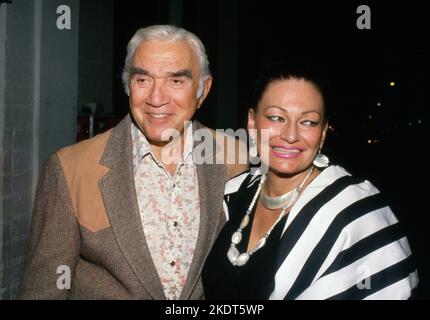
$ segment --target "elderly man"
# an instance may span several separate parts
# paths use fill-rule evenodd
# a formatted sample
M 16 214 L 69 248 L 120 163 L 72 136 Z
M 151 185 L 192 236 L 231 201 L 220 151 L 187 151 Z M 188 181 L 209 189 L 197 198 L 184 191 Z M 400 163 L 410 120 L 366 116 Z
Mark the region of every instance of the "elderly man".
M 225 221 L 222 205 L 224 186 L 228 178 L 244 169 L 244 165 L 224 165 L 217 161 L 201 163 L 197 161 L 194 152 L 198 143 L 193 137 L 193 133 L 204 128 L 200 123 L 189 121 L 208 95 L 212 80 L 204 47 L 195 35 L 183 29 L 171 26 L 152 26 L 138 30 L 128 44 L 123 79 L 126 91 L 130 98 L 130 113 L 114 128 L 89 140 L 61 149 L 49 158 L 41 175 L 35 202 L 27 261 L 23 284 L 22 298 L 33 299 L 202 299 L 201 269 L 208 252 Z M 171 150 L 178 150 L 177 161 L 172 161 Z M 218 145 L 213 138 L 207 145 Z

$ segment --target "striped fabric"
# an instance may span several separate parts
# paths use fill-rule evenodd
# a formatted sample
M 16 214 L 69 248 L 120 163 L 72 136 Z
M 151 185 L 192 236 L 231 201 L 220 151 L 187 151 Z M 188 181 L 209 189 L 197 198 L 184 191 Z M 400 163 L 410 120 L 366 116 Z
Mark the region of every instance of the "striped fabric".
M 380 193 L 370 182 L 353 177 L 344 169 L 339 166 L 330 166 L 314 179 L 303 192 L 289 213 L 280 242 L 277 259 L 277 270 L 275 278 L 275 288 L 270 297 L 275 300 L 288 299 L 405 299 L 410 297 L 412 289 L 417 286 L 418 276 L 407 239 L 392 211 Z M 248 172 L 231 179 L 225 187 L 225 206 L 227 219 L 229 195 L 245 188 L 249 188 L 260 180 L 261 176 L 255 176 L 250 179 Z

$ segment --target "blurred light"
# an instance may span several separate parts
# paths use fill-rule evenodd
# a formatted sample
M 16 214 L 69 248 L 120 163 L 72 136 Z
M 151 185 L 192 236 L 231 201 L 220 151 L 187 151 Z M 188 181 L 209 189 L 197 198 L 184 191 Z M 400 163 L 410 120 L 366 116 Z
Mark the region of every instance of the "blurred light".
M 419 123 L 417 124 L 422 124 L 422 120 L 419 119 L 417 122 Z
M 383 103 L 379 102 L 377 104 L 378 107 L 382 106 L 382 104 Z
M 408 126 L 412 126 L 412 122 L 407 123 L 410 125 Z
M 376 144 L 380 143 L 380 140 L 378 139 L 368 139 L 368 144 Z
M 393 81 L 391 81 L 390 84 L 391 87 L 393 87 L 397 84 Z
M 372 119 L 372 115 L 369 115 L 369 119 Z

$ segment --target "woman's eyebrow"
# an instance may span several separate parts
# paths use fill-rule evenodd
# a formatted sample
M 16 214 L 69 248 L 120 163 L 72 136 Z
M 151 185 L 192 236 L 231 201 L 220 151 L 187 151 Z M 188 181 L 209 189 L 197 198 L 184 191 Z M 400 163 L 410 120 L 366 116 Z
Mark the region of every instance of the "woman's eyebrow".
M 286 110 L 283 108 L 279 107 L 275 105 L 271 105 L 266 108 L 267 109 L 274 108 L 278 109 L 283 112 L 288 113 L 288 110 Z M 311 113 L 315 113 L 320 114 L 320 112 L 316 110 L 306 110 L 300 113 L 303 114 L 301 115 Z
M 315 113 L 320 114 L 320 112 L 315 110 L 309 110 L 307 111 L 303 111 L 301 114 Z

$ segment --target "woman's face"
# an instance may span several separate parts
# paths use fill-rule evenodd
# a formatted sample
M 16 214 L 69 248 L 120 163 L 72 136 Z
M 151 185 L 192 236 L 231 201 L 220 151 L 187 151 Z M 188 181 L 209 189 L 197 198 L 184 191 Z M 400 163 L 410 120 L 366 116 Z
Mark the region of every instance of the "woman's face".
M 268 166 L 270 171 L 284 175 L 293 175 L 301 173 L 312 165 L 313 160 L 324 142 L 327 126 L 324 122 L 324 109 L 322 96 L 315 86 L 309 81 L 302 79 L 291 78 L 284 80 L 275 80 L 268 85 L 258 104 L 256 113 L 251 108 L 248 118 L 248 128 L 251 138 L 255 138 L 252 128 L 257 130 L 257 149 L 264 163 Z M 268 141 L 264 141 L 264 133 L 262 138 L 262 130 L 267 130 Z M 262 148 L 267 148 L 268 152 L 262 152 Z

